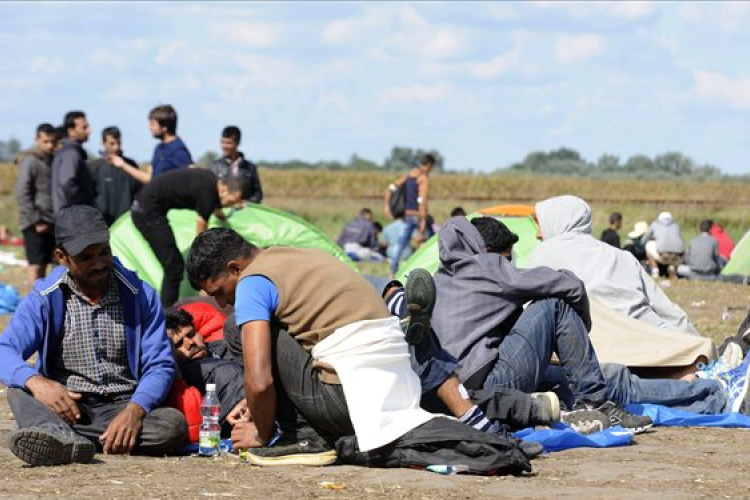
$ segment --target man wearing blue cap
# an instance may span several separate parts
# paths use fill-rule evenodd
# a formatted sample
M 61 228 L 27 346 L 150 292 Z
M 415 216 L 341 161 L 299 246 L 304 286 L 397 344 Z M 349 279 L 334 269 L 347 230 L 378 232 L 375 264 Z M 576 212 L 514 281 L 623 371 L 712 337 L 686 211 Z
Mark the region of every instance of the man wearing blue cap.
M 115 454 L 137 453 L 152 454 L 168 453 L 184 442 L 187 434 L 187 423 L 177 410 L 159 407 L 166 396 L 175 377 L 176 369 L 165 327 L 165 321 L 157 293 L 111 255 L 107 226 L 100 212 L 91 206 L 75 205 L 61 210 L 56 220 L 55 235 L 56 243 L 55 256 L 61 264 L 45 279 L 37 281 L 31 292 L 24 298 L 0 340 L 0 380 L 9 386 L 8 401 L 19 428 L 10 434 L 7 445 L 15 455 L 31 465 L 54 465 L 90 461 L 97 450 Z M 25 362 L 35 353 L 39 354 L 34 368 Z

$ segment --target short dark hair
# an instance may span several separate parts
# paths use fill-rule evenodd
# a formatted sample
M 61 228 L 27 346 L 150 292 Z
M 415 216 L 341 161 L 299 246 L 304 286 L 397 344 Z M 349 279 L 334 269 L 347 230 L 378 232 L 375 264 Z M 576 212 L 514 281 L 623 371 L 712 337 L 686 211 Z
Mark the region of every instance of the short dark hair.
M 226 138 L 234 140 L 238 145 L 241 140 L 241 133 L 240 129 L 236 126 L 231 125 L 225 127 L 222 132 L 222 138 Z
M 55 136 L 54 138 L 56 142 L 58 142 L 62 140 L 66 137 L 67 132 L 64 126 L 60 125 L 62 126 L 56 127 L 55 128 L 54 134 Z
M 610 215 L 609 220 L 610 224 L 614 224 L 618 221 L 622 221 L 622 214 L 618 212 L 614 212 Z
M 111 126 L 106 128 L 102 132 L 102 141 L 105 141 L 107 137 L 111 137 L 117 140 L 121 140 L 121 132 L 119 128 L 115 126 Z
M 466 216 L 466 212 L 465 211 L 462 207 L 459 206 L 454 208 L 451 212 L 450 216 L 452 217 L 459 216 Z
M 256 247 L 235 231 L 227 228 L 214 228 L 203 232 L 196 237 L 189 250 L 187 261 L 187 272 L 191 284 L 195 289 L 199 289 L 201 284 L 207 280 L 216 278 L 226 272 L 226 265 L 231 260 L 239 258 L 249 258 Z
M 36 137 L 38 137 L 42 134 L 48 135 L 53 137 L 53 140 L 56 133 L 56 128 L 50 124 L 45 122 L 38 125 L 36 132 Z
M 377 221 L 375 221 L 372 223 L 377 232 L 381 232 L 383 231 L 383 227 L 381 223 Z
M 194 320 L 192 315 L 188 311 L 172 306 L 165 311 L 166 329 L 169 330 L 176 330 L 181 327 L 188 326 L 194 327 Z
M 75 120 L 82 118 L 87 118 L 84 112 L 79 110 L 75 110 L 67 112 L 64 118 L 63 122 L 63 126 L 66 132 L 71 129 L 75 128 Z
M 436 164 L 436 160 L 434 155 L 430 154 L 425 154 L 422 161 L 422 164 L 427 165 L 432 165 L 434 166 Z
M 500 253 L 511 249 L 514 244 L 518 242 L 519 238 L 516 234 L 510 231 L 503 223 L 492 217 L 484 217 L 472 218 L 471 223 L 478 231 L 488 249 L 488 252 Z
M 711 228 L 713 225 L 713 221 L 708 219 L 700 222 L 699 227 L 700 232 L 709 232 Z
M 176 134 L 177 126 L 177 121 L 178 119 L 176 110 L 170 105 L 162 105 L 154 108 L 150 111 L 148 116 L 149 120 L 155 120 L 160 127 L 166 128 L 168 133 L 173 135 Z
M 373 215 L 372 209 L 365 207 L 360 210 L 360 215 L 364 215 L 368 214 Z
M 243 173 L 239 173 L 236 175 L 230 175 L 221 180 L 226 184 L 228 190 L 231 192 L 240 192 L 243 200 L 249 198 L 252 193 L 252 185 L 250 177 Z

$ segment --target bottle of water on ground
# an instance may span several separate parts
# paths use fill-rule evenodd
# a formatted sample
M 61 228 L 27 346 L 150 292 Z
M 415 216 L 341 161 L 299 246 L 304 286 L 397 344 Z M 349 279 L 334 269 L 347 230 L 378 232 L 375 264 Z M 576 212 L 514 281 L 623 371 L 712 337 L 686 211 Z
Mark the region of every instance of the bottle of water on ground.
M 206 384 L 206 392 L 201 407 L 202 417 L 202 421 L 199 433 L 199 454 L 203 456 L 214 456 L 218 454 L 220 450 L 220 427 L 219 422 L 220 408 L 217 394 L 215 384 Z

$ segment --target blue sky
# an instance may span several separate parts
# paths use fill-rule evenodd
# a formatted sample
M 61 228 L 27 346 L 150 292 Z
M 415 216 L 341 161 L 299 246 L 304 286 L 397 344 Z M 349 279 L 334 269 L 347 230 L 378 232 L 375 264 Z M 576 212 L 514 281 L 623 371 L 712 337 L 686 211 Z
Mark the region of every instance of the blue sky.
M 519 161 L 530 151 L 572 147 L 591 161 L 608 152 L 626 160 L 630 155 L 681 151 L 700 163 L 710 163 L 731 174 L 750 172 L 750 29 L 750 3 L 559 3 L 312 3 L 1 3 L 2 30 L 0 37 L 0 139 L 16 137 L 28 145 L 38 122 L 59 123 L 67 109 L 86 110 L 94 131 L 88 149 L 97 151 L 100 129 L 115 124 L 123 129 L 125 152 L 140 161 L 149 161 L 155 143 L 147 129 L 147 112 L 155 105 L 168 102 L 179 110 L 179 133 L 195 157 L 217 148 L 222 126 L 235 123 L 244 130 L 243 148 L 251 159 L 347 160 L 354 153 L 381 163 L 394 145 L 441 150 L 449 169 L 487 171 Z

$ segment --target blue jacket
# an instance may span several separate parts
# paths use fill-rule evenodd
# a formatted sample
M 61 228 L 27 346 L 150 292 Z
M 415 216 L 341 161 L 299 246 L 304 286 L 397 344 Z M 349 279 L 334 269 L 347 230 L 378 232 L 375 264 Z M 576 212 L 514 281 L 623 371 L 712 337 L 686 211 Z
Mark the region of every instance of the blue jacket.
M 172 355 L 172 348 L 166 333 L 164 314 L 157 294 L 152 287 L 140 280 L 134 272 L 124 268 L 118 259 L 114 258 L 113 271 L 117 279 L 124 313 L 128 361 L 131 373 L 139 384 L 130 401 L 139 404 L 147 413 L 159 406 L 169 392 L 176 373 L 176 365 Z M 32 376 L 39 374 L 49 378 L 50 363 L 59 344 L 64 326 L 65 303 L 60 281 L 67 268 L 58 265 L 49 276 L 36 282 L 32 290 L 21 302 L 0 340 L 0 381 L 11 387 L 24 388 L 27 380 Z M 32 367 L 26 361 L 34 352 L 38 353 L 36 365 Z

